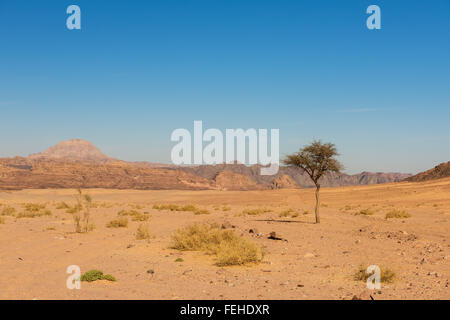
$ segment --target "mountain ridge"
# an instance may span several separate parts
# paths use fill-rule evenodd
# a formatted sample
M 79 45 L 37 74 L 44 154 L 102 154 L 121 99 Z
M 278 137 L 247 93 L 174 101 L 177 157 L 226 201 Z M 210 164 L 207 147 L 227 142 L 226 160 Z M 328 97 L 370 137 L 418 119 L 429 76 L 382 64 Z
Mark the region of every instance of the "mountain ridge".
M 104 154 L 90 142 L 82 139 L 64 140 L 40 153 L 32 154 L 25 158 L 21 157 L 7 158 L 0 159 L 0 189 L 53 188 L 102 188 L 133 189 L 182 189 L 199 190 L 208 189 L 231 190 L 255 190 L 289 188 L 307 188 L 315 186 L 304 171 L 299 168 L 280 166 L 278 174 L 270 176 L 260 175 L 261 165 L 248 166 L 236 163 L 226 164 L 191 166 L 180 166 L 160 164 L 148 162 L 128 162 L 112 158 Z M 352 185 L 361 185 L 397 182 L 409 178 L 412 174 L 372 172 L 366 171 L 355 175 L 330 173 L 322 177 L 320 181 L 323 187 L 334 187 Z

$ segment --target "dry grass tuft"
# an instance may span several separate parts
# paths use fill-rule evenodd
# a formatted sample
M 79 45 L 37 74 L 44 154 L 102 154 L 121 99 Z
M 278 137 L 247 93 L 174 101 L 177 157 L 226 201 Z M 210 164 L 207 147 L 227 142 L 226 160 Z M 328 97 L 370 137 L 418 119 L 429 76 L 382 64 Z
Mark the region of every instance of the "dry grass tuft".
M 197 215 L 207 214 L 211 214 L 210 213 L 207 209 L 201 209 L 195 206 L 196 205 L 189 204 L 181 206 L 173 204 L 155 204 L 152 209 L 161 210 L 173 211 L 186 212 L 192 212 Z
M 197 215 L 210 214 L 210 211 L 206 209 L 198 209 L 194 211 L 194 214 Z
M 231 230 L 222 230 L 218 225 L 200 224 L 195 224 L 179 230 L 172 236 L 172 243 L 171 248 L 184 251 L 202 251 L 216 256 L 216 265 L 220 266 L 241 265 L 252 263 L 257 263 L 261 261 L 263 257 L 263 251 L 256 244 L 249 240 L 238 236 Z
M 366 208 L 368 209 L 363 209 L 355 213 L 355 215 L 364 215 L 366 216 L 370 215 L 374 215 L 374 211 L 370 210 L 372 209 Z
M 288 209 L 283 211 L 282 210 L 279 214 L 279 217 L 287 217 L 294 218 L 299 216 L 299 212 L 291 208 Z
M 244 215 L 259 215 L 265 213 L 273 212 L 273 210 L 265 208 L 256 208 L 254 209 L 244 209 L 242 213 Z
M 23 208 L 28 212 L 40 212 L 46 208 L 46 205 L 44 204 L 29 203 L 25 203 L 24 205 L 23 203 Z
M 4 217 L 0 217 L 0 224 L 5 224 L 6 219 Z
M 132 221 L 145 221 L 149 220 L 150 216 L 148 214 L 144 214 L 135 210 L 122 210 L 118 212 L 119 217 L 120 216 L 131 216 Z
M 150 234 L 148 229 L 148 225 L 144 224 L 140 224 L 137 230 L 136 235 L 136 239 L 139 240 L 143 240 L 152 238 Z
M 380 281 L 384 283 L 392 283 L 395 279 L 396 275 L 394 271 L 390 268 L 381 266 L 380 269 L 381 274 Z M 373 273 L 370 274 L 366 272 L 368 265 L 360 265 L 359 269 L 358 270 L 354 275 L 354 280 L 359 281 L 367 281 L 367 280 Z
M 396 218 L 407 218 L 411 217 L 411 215 L 405 211 L 403 210 L 394 209 L 387 213 L 386 212 L 385 219 Z
M 58 209 L 62 209 L 66 210 L 71 208 L 70 207 L 67 203 L 63 201 L 64 202 L 61 202 L 57 203 L 55 208 Z
M 51 216 L 52 214 L 52 212 L 50 210 L 46 209 L 47 210 L 33 211 L 28 211 L 26 210 L 15 215 L 16 218 L 32 218 L 44 216 Z
M 128 219 L 126 218 L 120 218 L 118 219 L 112 220 L 105 226 L 109 228 L 114 228 L 127 227 L 128 225 Z
M 3 208 L 1 212 L 1 215 L 11 216 L 15 215 L 16 211 L 15 207 L 7 206 Z

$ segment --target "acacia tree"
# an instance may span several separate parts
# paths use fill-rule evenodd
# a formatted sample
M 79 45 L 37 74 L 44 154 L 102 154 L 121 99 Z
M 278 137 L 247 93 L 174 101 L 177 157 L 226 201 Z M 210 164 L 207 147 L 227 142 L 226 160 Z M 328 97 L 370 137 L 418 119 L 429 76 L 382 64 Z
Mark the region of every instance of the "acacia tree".
M 325 174 L 331 172 L 340 173 L 343 168 L 342 164 L 338 160 L 334 158 L 339 155 L 334 144 L 330 143 L 324 143 L 315 140 L 310 144 L 301 149 L 296 153 L 287 156 L 282 162 L 287 165 L 298 167 L 304 170 L 312 180 L 316 187 L 315 198 L 316 196 L 315 215 L 316 223 L 320 223 L 319 209 L 320 207 L 320 200 L 319 196 L 320 186 L 319 179 Z

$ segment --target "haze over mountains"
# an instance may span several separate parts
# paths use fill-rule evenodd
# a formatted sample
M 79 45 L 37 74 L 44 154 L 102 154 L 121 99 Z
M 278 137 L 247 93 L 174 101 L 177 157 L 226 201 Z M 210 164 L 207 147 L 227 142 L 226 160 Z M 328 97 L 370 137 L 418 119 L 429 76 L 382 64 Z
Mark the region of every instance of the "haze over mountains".
M 31 155 L 26 158 L 20 157 L 0 159 L 0 189 L 49 188 L 98 188 L 139 189 L 191 189 L 251 190 L 308 187 L 314 186 L 308 177 L 301 169 L 281 166 L 278 174 L 271 176 L 261 176 L 259 165 L 248 166 L 241 164 L 204 165 L 192 167 L 184 167 L 146 162 L 127 162 L 111 158 L 104 154 L 89 141 L 78 139 L 74 139 L 61 142 L 43 152 Z M 327 187 L 375 184 L 401 181 L 412 176 L 411 174 L 395 173 L 379 173 L 363 172 L 355 175 L 341 174 L 330 174 L 322 178 L 321 185 Z

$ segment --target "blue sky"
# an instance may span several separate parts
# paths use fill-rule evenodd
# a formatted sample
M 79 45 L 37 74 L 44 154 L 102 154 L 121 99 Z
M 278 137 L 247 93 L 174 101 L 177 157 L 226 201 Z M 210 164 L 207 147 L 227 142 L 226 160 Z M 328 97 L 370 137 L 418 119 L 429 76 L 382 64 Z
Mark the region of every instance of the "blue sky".
M 419 172 L 450 159 L 450 1 L 364 0 L 330 1 L 315 0 L 301 1 L 190 0 L 132 1 L 46 1 L 0 0 L 0 80 L 1 140 L 0 157 L 22 156 L 41 151 L 61 140 L 80 138 L 90 140 L 109 156 L 132 161 L 170 162 L 170 133 L 177 128 L 192 129 L 194 120 L 203 120 L 205 128 L 280 128 L 280 155 L 293 152 L 313 139 L 334 142 L 338 148 L 347 172 L 376 171 Z M 72 3 L 81 7 L 82 29 L 69 31 L 66 27 L 66 9 Z M 372 4 L 380 5 L 382 30 L 366 29 L 366 8 Z

